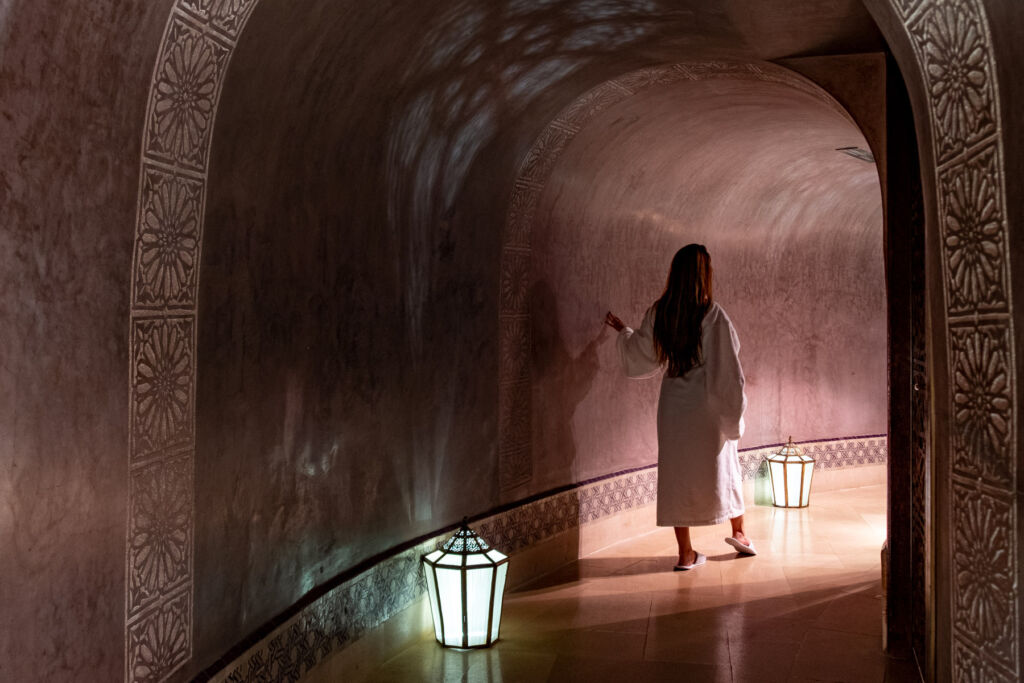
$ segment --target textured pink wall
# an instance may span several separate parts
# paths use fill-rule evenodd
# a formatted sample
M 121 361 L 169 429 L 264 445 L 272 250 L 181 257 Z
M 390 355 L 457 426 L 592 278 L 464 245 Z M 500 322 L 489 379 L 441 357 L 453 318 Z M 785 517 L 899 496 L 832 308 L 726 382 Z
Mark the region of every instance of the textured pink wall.
M 886 431 L 886 346 L 881 197 L 876 166 L 835 151 L 840 146 L 868 146 L 853 123 L 815 99 L 781 84 L 709 80 L 647 89 L 597 115 L 565 148 L 544 190 L 533 232 L 534 449 L 540 488 L 569 479 L 586 478 L 655 460 L 654 416 L 659 381 L 632 381 L 622 377 L 611 332 L 600 326 L 604 310 L 611 309 L 636 325 L 663 287 L 672 253 L 687 242 L 707 244 L 715 267 L 715 297 L 730 314 L 740 336 L 749 402 L 745 447 L 777 442 L 791 434 L 800 440 Z
M 128 483 L 126 472 L 128 420 L 127 319 L 132 226 L 136 203 L 140 131 L 146 91 L 169 2 L 128 3 L 112 0 L 78 3 L 38 0 L 25 3 L 0 2 L 0 681 L 116 681 L 123 677 L 124 627 L 124 529 Z

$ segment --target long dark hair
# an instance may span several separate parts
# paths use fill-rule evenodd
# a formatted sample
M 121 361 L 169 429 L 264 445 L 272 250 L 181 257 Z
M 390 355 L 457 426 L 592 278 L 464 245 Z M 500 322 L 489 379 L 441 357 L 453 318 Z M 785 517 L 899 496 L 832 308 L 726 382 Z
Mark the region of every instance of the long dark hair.
M 664 293 L 654 304 L 654 347 L 659 361 L 668 365 L 667 372 L 669 376 L 679 377 L 702 362 L 701 323 L 712 302 L 712 271 L 710 255 L 704 245 L 689 244 L 678 251 L 673 258 Z

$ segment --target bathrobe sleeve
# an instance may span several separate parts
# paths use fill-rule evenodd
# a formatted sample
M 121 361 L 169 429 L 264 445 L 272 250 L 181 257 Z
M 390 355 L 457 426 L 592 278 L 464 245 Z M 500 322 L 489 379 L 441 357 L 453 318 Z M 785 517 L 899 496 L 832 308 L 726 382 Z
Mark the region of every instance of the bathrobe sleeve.
M 653 342 L 653 308 L 647 311 L 640 329 L 636 330 L 629 327 L 623 328 L 619 333 L 617 344 L 623 368 L 628 377 L 635 378 L 643 378 L 651 376 L 661 369 L 661 365 L 657 358 Z
M 738 356 L 740 345 L 735 329 L 722 308 L 716 304 L 708 314 L 709 318 L 703 332 L 702 347 L 706 370 L 706 386 L 709 404 L 719 423 L 719 429 L 726 438 L 732 440 L 740 439 L 744 431 L 743 415 L 747 401 L 744 390 L 745 380 Z

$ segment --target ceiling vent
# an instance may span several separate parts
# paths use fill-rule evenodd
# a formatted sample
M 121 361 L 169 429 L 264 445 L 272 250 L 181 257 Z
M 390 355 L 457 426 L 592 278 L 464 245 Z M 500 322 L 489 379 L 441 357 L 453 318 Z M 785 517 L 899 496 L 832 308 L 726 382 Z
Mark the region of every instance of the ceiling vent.
M 857 147 L 842 147 L 835 150 L 840 151 L 850 156 L 869 163 L 875 163 L 875 159 L 870 151 Z

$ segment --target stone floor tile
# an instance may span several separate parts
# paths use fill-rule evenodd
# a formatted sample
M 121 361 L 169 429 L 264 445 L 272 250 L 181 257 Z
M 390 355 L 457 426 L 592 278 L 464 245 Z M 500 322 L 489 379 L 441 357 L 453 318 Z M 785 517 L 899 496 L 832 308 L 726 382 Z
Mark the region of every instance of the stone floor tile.
M 727 681 L 767 683 L 774 681 L 839 681 L 908 683 L 919 679 L 912 663 L 887 658 L 881 651 L 880 530 L 885 518 L 885 486 L 873 486 L 855 490 L 828 491 L 814 497 L 810 508 L 793 511 L 761 506 L 748 509 L 744 525 L 760 553 L 753 557 L 740 556 L 723 543 L 729 525 L 693 529 L 693 545 L 708 556 L 708 563 L 691 572 L 672 572 L 677 550 L 671 529 L 662 529 L 620 542 L 565 566 L 506 595 L 500 641 L 491 649 L 466 652 L 447 650 L 426 637 L 375 669 L 370 681 L 471 681 L 509 683 L 516 681 L 627 681 Z
M 881 642 L 879 637 L 847 633 L 821 629 L 809 629 L 795 657 L 792 673 L 793 677 L 837 683 L 883 683 L 885 675 L 887 658 L 881 649 Z
M 631 683 L 729 683 L 732 679 L 730 668 L 699 664 L 671 662 L 602 662 L 571 657 L 559 657 L 556 661 L 549 678 L 550 683 L 600 683 L 616 681 Z

